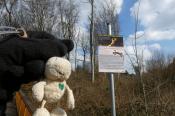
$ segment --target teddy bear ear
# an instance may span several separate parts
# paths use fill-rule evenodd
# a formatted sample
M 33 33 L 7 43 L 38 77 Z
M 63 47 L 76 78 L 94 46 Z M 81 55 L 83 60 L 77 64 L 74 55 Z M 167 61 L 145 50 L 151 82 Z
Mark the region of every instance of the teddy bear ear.
M 72 40 L 65 39 L 61 41 L 66 45 L 66 46 L 68 50 L 69 53 L 72 49 L 73 51 L 74 45 L 74 44 Z

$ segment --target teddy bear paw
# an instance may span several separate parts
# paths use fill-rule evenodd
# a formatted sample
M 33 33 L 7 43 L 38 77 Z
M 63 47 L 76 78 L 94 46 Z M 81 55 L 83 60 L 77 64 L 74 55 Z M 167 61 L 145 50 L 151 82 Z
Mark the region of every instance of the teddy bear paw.
M 37 109 L 33 114 L 33 116 L 50 116 L 50 114 L 46 108 L 37 108 Z
M 67 116 L 67 113 L 62 109 L 58 107 L 54 109 L 53 109 L 50 115 L 51 116 Z
M 72 103 L 69 103 L 68 105 L 68 109 L 73 110 L 75 107 L 76 106 Z

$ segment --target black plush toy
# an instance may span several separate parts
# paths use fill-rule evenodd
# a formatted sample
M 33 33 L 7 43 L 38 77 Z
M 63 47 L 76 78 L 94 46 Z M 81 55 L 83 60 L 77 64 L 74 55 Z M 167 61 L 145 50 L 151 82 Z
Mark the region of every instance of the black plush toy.
M 28 37 L 26 38 L 21 38 L 19 35 L 15 34 L 6 37 L 1 40 L 0 41 L 0 104 L 1 104 L 0 108 L 8 101 L 12 99 L 12 93 L 20 88 L 21 84 L 30 82 L 36 80 L 40 79 L 42 77 L 44 70 L 45 63 L 49 57 L 57 56 L 61 57 L 72 50 L 74 46 L 73 47 L 73 42 L 70 40 L 61 40 L 48 33 L 44 32 L 29 31 L 28 33 L 27 31 Z

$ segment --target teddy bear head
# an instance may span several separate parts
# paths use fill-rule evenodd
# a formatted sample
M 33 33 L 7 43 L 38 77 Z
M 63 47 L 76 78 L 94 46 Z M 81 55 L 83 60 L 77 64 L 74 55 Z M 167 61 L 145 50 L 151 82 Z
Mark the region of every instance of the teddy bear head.
M 63 81 L 68 79 L 71 73 L 71 65 L 69 61 L 63 58 L 59 57 L 51 57 L 51 59 L 50 57 L 46 63 L 45 70 L 45 75 L 47 79 L 55 81 Z

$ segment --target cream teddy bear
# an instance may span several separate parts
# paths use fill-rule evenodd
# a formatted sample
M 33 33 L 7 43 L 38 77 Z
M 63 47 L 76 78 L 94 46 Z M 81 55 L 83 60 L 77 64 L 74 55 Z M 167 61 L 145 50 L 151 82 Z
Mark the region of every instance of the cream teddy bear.
M 71 73 L 71 65 L 69 61 L 63 58 L 57 57 L 51 57 L 47 62 L 45 68 L 45 73 L 46 79 L 45 81 L 41 81 L 32 86 L 32 94 L 34 99 L 39 102 L 42 102 L 41 107 L 36 109 L 36 110 L 33 114 L 33 116 L 67 116 L 66 112 L 61 108 L 57 105 L 50 113 L 46 108 L 44 108 L 45 103 L 59 103 L 60 98 L 61 99 L 65 92 L 67 92 L 67 105 L 69 109 L 74 109 L 75 105 L 75 102 L 72 90 L 69 87 L 66 82 L 66 81 L 69 77 Z

